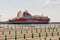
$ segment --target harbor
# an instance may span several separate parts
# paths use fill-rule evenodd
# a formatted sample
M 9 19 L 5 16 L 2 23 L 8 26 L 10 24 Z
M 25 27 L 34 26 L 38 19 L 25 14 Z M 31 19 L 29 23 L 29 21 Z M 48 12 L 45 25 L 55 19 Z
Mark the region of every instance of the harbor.
M 31 13 L 30 15 L 28 11 L 24 11 L 22 15 L 22 12 L 20 10 L 17 14 L 17 16 L 13 18 L 8 20 L 9 21 L 6 21 L 2 22 L 4 21 L 0 22 L 0 40 L 60 40 L 60 22 L 50 22 L 50 18 L 47 16 L 45 16 L 41 15 L 43 16 L 36 15 L 32 16 Z
M 60 40 L 60 0 L 0 0 L 0 40 Z

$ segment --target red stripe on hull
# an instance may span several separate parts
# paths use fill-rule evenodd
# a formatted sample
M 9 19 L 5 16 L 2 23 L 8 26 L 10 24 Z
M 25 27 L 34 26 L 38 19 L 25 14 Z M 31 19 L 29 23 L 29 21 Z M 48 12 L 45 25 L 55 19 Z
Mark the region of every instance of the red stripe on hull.
M 20 18 L 22 19 L 14 20 L 12 21 L 15 22 L 49 22 L 49 20 L 45 19 L 34 19 L 30 18 L 32 19 L 28 19 Z

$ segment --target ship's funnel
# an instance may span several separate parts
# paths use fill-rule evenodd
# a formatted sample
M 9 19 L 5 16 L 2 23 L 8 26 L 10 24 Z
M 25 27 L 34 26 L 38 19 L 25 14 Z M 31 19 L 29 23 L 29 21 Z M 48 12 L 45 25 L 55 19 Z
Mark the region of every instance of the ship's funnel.
M 19 11 L 17 15 L 17 19 L 20 18 L 22 18 L 23 14 L 22 15 L 22 11 Z
M 32 18 L 31 14 L 26 10 L 23 12 L 23 17 L 26 18 Z

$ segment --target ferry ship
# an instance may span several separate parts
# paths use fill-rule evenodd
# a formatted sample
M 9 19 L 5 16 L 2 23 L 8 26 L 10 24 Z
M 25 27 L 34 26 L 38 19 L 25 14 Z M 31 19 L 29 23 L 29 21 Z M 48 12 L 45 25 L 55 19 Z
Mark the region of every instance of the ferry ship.
M 17 17 L 13 18 L 14 19 L 9 19 L 9 21 L 7 21 L 11 24 L 48 24 L 50 20 L 51 19 L 46 16 L 33 15 L 33 17 L 26 9 L 22 14 L 22 11 L 20 11 L 17 13 Z

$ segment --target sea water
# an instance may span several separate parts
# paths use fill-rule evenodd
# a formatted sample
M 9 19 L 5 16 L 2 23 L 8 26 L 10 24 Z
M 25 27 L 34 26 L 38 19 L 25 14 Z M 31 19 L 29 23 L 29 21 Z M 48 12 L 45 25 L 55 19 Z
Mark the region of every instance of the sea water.
M 34 26 L 38 28 L 41 27 L 60 27 L 60 24 L 0 24 L 0 26 L 7 28 L 15 27 L 18 28 L 20 27 L 27 28 L 31 26 Z

